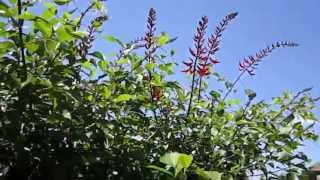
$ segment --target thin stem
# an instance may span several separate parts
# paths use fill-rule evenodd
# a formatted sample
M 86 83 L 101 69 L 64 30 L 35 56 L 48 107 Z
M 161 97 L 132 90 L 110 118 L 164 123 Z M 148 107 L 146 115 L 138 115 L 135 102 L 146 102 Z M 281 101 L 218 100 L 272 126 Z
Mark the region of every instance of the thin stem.
M 50 67 L 52 67 L 54 63 L 55 60 L 59 57 L 61 53 L 61 49 L 58 50 L 58 51 L 50 62 L 48 62 L 48 64 L 46 68 L 45 72 L 48 72 Z
M 289 106 L 290 106 L 304 93 L 308 92 L 312 90 L 312 86 L 311 88 L 307 88 L 302 90 L 298 92 L 297 93 L 290 101 L 291 102 L 289 102 L 285 105 L 283 107 L 270 121 L 273 121 L 280 117 L 283 113 L 284 112 L 287 110 L 288 110 Z
M 20 59 L 18 63 L 22 62 L 22 64 L 24 72 L 23 80 L 25 81 L 27 78 L 27 70 L 25 56 L 24 52 L 25 48 L 23 38 L 23 31 L 22 29 L 24 21 L 21 19 L 19 19 L 18 22 L 19 39 L 19 43 L 20 49 L 21 59 L 19 58 Z M 18 0 L 17 3 L 18 11 L 18 15 L 21 15 L 22 13 L 22 4 L 21 0 Z
M 82 12 L 80 16 L 79 20 L 77 24 L 77 28 L 80 28 L 81 24 L 83 20 L 83 19 L 90 10 L 94 7 L 95 3 L 93 2 L 85 9 L 86 10 Z
M 195 71 L 197 63 L 198 59 L 199 58 L 196 58 L 193 65 L 193 72 L 194 70 L 193 75 L 191 89 L 190 99 L 189 101 L 187 113 L 186 117 L 188 118 L 189 116 L 192 104 L 192 102 L 194 91 L 195 83 L 196 73 L 196 69 Z
M 234 82 L 233 82 L 231 86 L 228 90 L 224 97 L 223 96 L 223 101 L 226 99 L 233 89 L 238 82 L 246 71 L 247 70 L 243 70 L 237 77 Z
M 199 84 L 198 98 L 198 103 L 200 100 L 201 96 L 201 92 L 202 88 L 201 90 L 202 86 L 202 77 L 200 77 Z
M 153 98 L 153 86 L 151 85 L 152 75 L 150 71 L 148 71 L 149 77 L 149 87 L 150 97 L 152 104 L 155 104 L 155 102 Z M 156 110 L 154 109 L 152 109 L 153 114 L 156 121 L 158 121 L 156 113 Z

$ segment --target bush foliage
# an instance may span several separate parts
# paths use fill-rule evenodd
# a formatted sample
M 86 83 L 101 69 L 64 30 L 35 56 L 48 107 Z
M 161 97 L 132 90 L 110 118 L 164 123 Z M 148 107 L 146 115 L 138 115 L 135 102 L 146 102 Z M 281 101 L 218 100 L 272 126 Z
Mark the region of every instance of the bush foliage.
M 240 78 L 246 74 L 253 76 L 257 67 L 266 56 L 276 49 L 296 46 L 297 44 L 285 41 L 275 43 L 239 63 L 240 74 L 234 82 L 227 81 L 213 69 L 220 61 L 216 56 L 224 30 L 236 17 L 238 13 L 231 13 L 224 18 L 214 31 L 206 35 L 208 20 L 205 16 L 200 19 L 194 38 L 194 47 L 190 49 L 190 58 L 182 63 L 186 67 L 176 67 L 177 63 L 173 60 L 174 51 L 159 51 L 175 41 L 165 33 L 157 33 L 156 24 L 156 13 L 154 9 L 150 9 L 147 20 L 146 34 L 130 42 L 123 42 L 114 36 L 105 36 L 106 41 L 122 48 L 113 57 L 92 48 L 97 35 L 102 32 L 103 24 L 108 18 L 104 1 L 94 0 L 86 2 L 88 6 L 83 9 L 74 6 L 72 0 L 57 0 L 40 3 L 36 1 L 9 0 L 0 2 L 0 148 L 0 161 L 1 175 L 8 179 L 195 179 L 240 179 L 261 174 L 268 179 L 277 178 L 277 171 L 297 172 L 305 167 L 305 163 L 308 159 L 299 149 L 306 140 L 316 140 L 317 136 L 312 128 L 317 120 L 313 112 L 317 99 L 310 95 L 310 88 L 294 93 L 287 92 L 269 101 L 257 101 L 255 91 L 245 90 L 246 96 L 242 104 L 239 99 L 229 98 Z M 180 82 L 171 79 L 173 74 L 191 77 L 190 88 L 183 87 Z M 208 85 L 209 80 L 222 83 L 224 89 L 220 90 Z M 182 72 L 175 71 L 182 68 Z

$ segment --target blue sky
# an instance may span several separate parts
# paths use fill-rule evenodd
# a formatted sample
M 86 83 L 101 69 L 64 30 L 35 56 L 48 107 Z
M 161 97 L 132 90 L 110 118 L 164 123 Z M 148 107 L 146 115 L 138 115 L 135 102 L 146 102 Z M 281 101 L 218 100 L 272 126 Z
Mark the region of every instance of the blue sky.
M 240 91 L 247 88 L 251 88 L 257 92 L 259 98 L 267 99 L 279 95 L 285 90 L 290 90 L 294 92 L 310 86 L 314 87 L 313 92 L 315 96 L 320 96 L 320 58 L 318 57 L 320 53 L 320 23 L 319 19 L 320 1 L 316 0 L 301 1 L 297 0 L 254 0 L 201 0 L 195 1 L 187 0 L 183 1 L 179 0 L 108 0 L 107 4 L 110 20 L 104 25 L 104 34 L 110 34 L 128 41 L 143 35 L 145 28 L 145 21 L 148 10 L 152 7 L 156 9 L 157 13 L 157 22 L 158 32 L 164 31 L 168 32 L 170 36 L 177 36 L 178 40 L 173 43 L 173 46 L 177 52 L 174 61 L 180 62 L 186 59 L 189 55 L 187 50 L 192 44 L 192 37 L 195 31 L 195 27 L 201 16 L 206 15 L 209 17 L 209 31 L 214 29 L 215 25 L 226 15 L 231 12 L 239 12 L 237 19 L 228 27 L 221 44 L 221 49 L 218 53 L 217 56 L 221 62 L 216 68 L 217 71 L 231 80 L 238 74 L 238 62 L 243 58 L 276 41 L 287 40 L 293 41 L 299 43 L 299 47 L 291 49 L 281 49 L 275 52 L 269 57 L 267 57 L 259 67 L 256 77 L 244 77 L 238 85 Z M 316 143 L 309 143 L 302 149 L 315 161 L 320 161 L 320 142 Z M 97 43 L 98 48 L 111 52 L 108 45 L 104 43 Z M 320 109 L 316 112 L 319 116 Z

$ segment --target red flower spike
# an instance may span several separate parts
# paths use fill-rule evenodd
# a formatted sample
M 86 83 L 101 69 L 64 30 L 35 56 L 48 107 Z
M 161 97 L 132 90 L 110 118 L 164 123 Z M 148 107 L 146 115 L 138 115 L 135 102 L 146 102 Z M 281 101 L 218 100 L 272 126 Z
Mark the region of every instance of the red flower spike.
M 144 38 L 146 51 L 145 54 L 148 60 L 150 61 L 154 61 L 154 54 L 156 50 L 157 47 L 156 47 L 154 39 L 155 35 L 156 27 L 155 28 L 156 22 L 156 12 L 152 7 L 149 11 L 149 12 L 147 20 L 147 31 Z
M 222 22 L 219 23 L 214 32 L 208 39 L 208 43 L 207 54 L 204 55 L 199 58 L 200 62 L 197 71 L 200 77 L 206 76 L 210 74 L 209 70 L 209 66 L 212 65 L 214 65 L 220 63 L 214 56 L 219 49 L 220 39 L 222 35 L 222 33 L 226 28 L 226 27 L 237 15 L 237 13 L 231 13 L 224 18 Z M 209 59 L 211 63 L 207 63 Z
M 195 69 L 197 65 L 197 60 L 202 61 L 207 61 L 207 57 L 206 54 L 207 50 L 204 46 L 205 38 L 204 40 L 205 33 L 207 26 L 208 22 L 208 18 L 205 16 L 203 16 L 199 22 L 198 25 L 196 32 L 196 33 L 193 38 L 194 44 L 194 48 L 189 48 L 189 53 L 190 51 L 191 57 L 188 61 L 184 61 L 183 64 L 185 64 L 187 66 L 185 70 L 184 70 L 181 72 L 188 73 L 192 74 L 198 71 Z
M 286 41 L 281 41 L 283 42 L 277 42 L 272 44 L 270 48 L 270 46 L 268 46 L 264 49 L 261 50 L 253 56 L 253 55 L 248 56 L 248 58 L 244 58 L 243 60 L 239 62 L 239 71 L 245 71 L 250 75 L 252 76 L 255 75 L 255 71 L 257 68 L 257 67 L 262 60 L 264 58 L 271 54 L 274 50 L 279 48 L 294 47 L 298 46 L 298 44 Z

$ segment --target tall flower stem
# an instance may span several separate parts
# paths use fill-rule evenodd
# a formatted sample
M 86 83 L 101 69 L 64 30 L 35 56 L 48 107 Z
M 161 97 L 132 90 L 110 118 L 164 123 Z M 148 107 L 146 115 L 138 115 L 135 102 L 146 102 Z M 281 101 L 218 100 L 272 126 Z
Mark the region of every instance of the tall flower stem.
M 221 40 L 222 34 L 225 30 L 228 24 L 234 19 L 235 19 L 238 14 L 237 12 L 233 12 L 224 17 L 223 19 L 216 27 L 213 34 L 208 38 L 208 48 L 207 54 L 205 58 L 202 58 L 201 62 L 198 64 L 200 65 L 197 70 L 199 75 L 200 75 L 199 86 L 198 98 L 198 102 L 200 101 L 202 88 L 202 80 L 204 76 L 208 76 L 210 74 L 209 70 L 209 66 L 219 63 L 215 57 L 214 57 L 217 52 L 219 49 L 220 42 Z
M 193 39 L 194 43 L 194 49 L 190 48 L 189 49 L 192 57 L 191 59 L 190 57 L 188 62 L 184 61 L 183 63 L 187 66 L 187 69 L 182 72 L 184 72 L 192 74 L 192 79 L 190 96 L 186 117 L 188 118 L 190 114 L 192 106 L 193 97 L 195 92 L 194 93 L 196 86 L 195 87 L 196 82 L 196 78 L 198 71 L 197 72 L 198 62 L 199 60 L 204 61 L 205 58 L 206 60 L 206 54 L 207 50 L 205 46 L 204 45 L 205 40 L 204 37 L 205 35 L 208 22 L 208 18 L 204 15 L 199 22 L 198 25 L 196 34 L 195 34 Z
M 232 91 L 235 86 L 244 74 L 246 71 L 241 71 L 241 72 L 236 78 L 233 82 L 223 98 L 223 101 L 227 98 Z
M 201 97 L 201 93 L 202 89 L 201 91 L 202 85 L 202 78 L 204 77 L 200 77 L 199 82 L 198 96 L 198 101 L 199 103 Z
M 192 77 L 191 92 L 189 101 L 188 106 L 187 115 L 185 116 L 189 117 L 189 116 L 191 109 L 194 92 L 195 84 L 196 77 L 196 73 L 194 72 Z M 197 57 L 194 61 L 193 68 L 194 69 L 195 69 L 197 64 L 198 59 Z
M 267 47 L 261 50 L 257 53 L 255 55 L 251 55 L 239 62 L 239 69 L 241 73 L 240 73 L 231 85 L 229 89 L 227 91 L 224 97 L 223 96 L 223 101 L 226 99 L 243 75 L 247 72 L 250 76 L 254 76 L 255 75 L 255 71 L 257 68 L 257 67 L 262 60 L 264 58 L 270 55 L 275 49 L 282 48 L 294 47 L 298 46 L 298 44 L 286 41 L 280 41 L 282 42 L 277 42 L 272 44 L 271 46 L 267 46 Z
M 148 62 L 149 63 L 155 63 L 155 58 L 154 53 L 156 52 L 157 48 L 155 43 L 156 19 L 156 12 L 152 7 L 149 11 L 147 22 L 147 31 L 145 35 L 144 39 L 146 43 L 145 44 L 146 51 L 145 52 L 146 59 Z M 152 74 L 154 70 L 147 70 L 148 74 L 148 79 L 149 87 L 148 85 L 150 96 L 150 100 L 152 104 L 155 104 L 156 103 L 154 99 L 154 88 L 151 83 L 153 76 L 152 78 Z M 157 109 L 152 109 L 153 115 L 156 121 L 158 121 L 156 110 Z
M 23 37 L 23 30 L 22 30 L 24 22 L 22 19 L 18 19 L 19 42 L 19 45 L 21 58 L 19 58 L 19 64 L 22 63 L 23 70 L 23 74 L 22 78 L 24 82 L 27 78 L 27 73 L 26 60 L 24 50 L 25 52 L 25 47 Z M 17 1 L 18 15 L 21 15 L 22 13 L 22 4 L 21 0 L 19 0 Z

